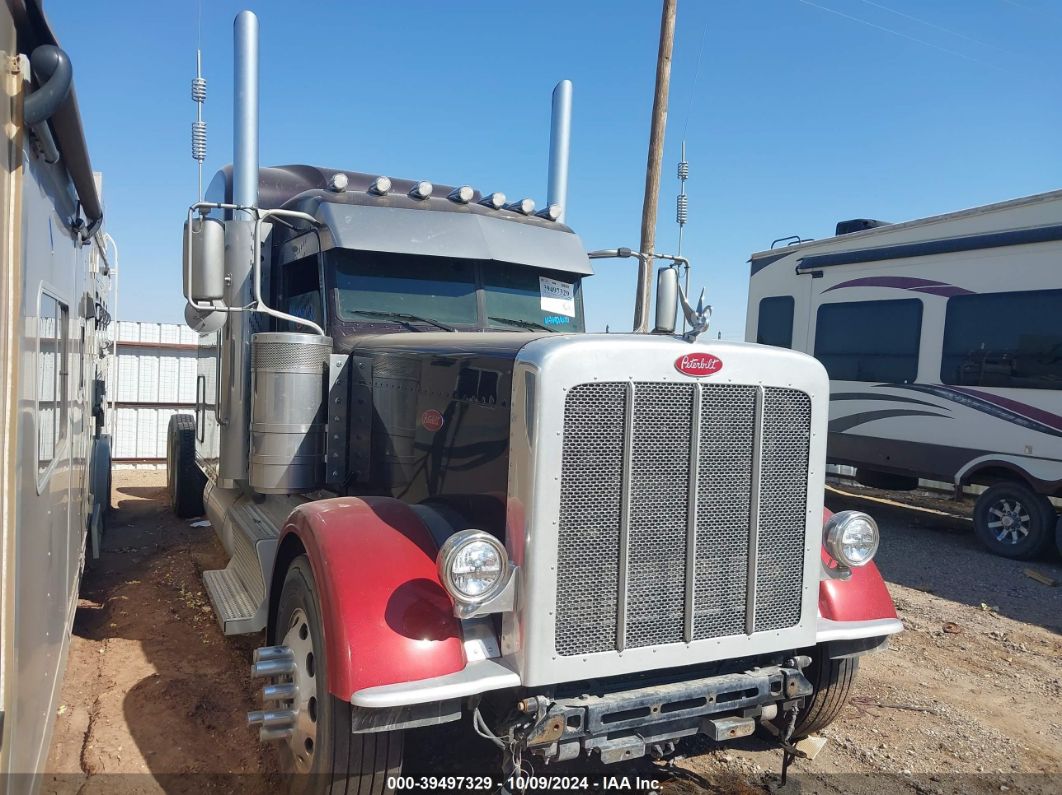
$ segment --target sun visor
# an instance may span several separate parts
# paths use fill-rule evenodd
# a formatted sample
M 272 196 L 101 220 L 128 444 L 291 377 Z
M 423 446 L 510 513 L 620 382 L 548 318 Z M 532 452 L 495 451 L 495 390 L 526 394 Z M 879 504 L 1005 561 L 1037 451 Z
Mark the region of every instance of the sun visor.
M 331 231 L 331 247 L 404 254 L 498 261 L 592 276 L 593 270 L 579 236 L 573 233 L 475 213 L 445 212 L 324 202 L 318 207 L 316 215 Z

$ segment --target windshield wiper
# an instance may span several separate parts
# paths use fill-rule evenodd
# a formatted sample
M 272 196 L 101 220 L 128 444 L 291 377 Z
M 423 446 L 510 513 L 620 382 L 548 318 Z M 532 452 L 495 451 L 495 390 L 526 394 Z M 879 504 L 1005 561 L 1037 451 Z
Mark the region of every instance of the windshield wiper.
M 541 330 L 553 333 L 555 330 L 541 324 L 526 320 L 503 317 L 492 316 L 488 316 L 488 319 L 532 330 Z
M 431 325 L 448 332 L 456 332 L 455 328 L 432 319 L 408 313 L 355 309 L 348 309 L 344 311 L 371 317 L 375 317 L 405 321 L 405 324 L 411 328 L 409 321 L 419 322 Z

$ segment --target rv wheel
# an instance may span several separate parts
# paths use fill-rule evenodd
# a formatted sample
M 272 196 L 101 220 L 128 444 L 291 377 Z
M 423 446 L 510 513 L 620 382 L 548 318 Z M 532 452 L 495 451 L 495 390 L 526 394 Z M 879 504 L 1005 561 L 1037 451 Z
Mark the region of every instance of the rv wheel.
M 1046 551 L 1051 544 L 1057 518 L 1055 509 L 1047 498 L 1034 492 L 1022 483 L 1010 482 L 993 486 L 985 491 L 977 500 L 974 511 L 974 526 L 976 534 L 989 550 L 1001 556 L 1017 559 L 1027 559 L 1035 557 Z
M 286 776 L 290 792 L 310 795 L 358 792 L 377 795 L 394 792 L 389 785 L 401 772 L 404 736 L 401 730 L 352 734 L 351 704 L 330 694 L 326 685 L 328 673 L 319 598 L 308 558 L 300 555 L 287 571 L 279 602 L 272 643 L 293 649 L 296 669 L 291 679 L 298 685 L 298 700 L 290 705 L 295 711 L 291 732 L 280 747 L 281 767 Z
M 200 516 L 204 513 L 203 494 L 207 480 L 195 461 L 195 421 L 192 416 L 185 414 L 177 414 L 170 418 L 167 435 L 167 485 L 171 500 L 171 507 L 176 515 L 181 518 Z

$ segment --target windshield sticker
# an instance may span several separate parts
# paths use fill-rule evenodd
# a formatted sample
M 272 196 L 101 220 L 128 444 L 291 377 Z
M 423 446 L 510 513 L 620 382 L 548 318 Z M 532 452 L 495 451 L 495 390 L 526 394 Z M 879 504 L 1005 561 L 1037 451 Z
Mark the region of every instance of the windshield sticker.
M 565 316 L 571 318 L 575 317 L 574 285 L 545 277 L 540 276 L 541 310 Z
M 550 315 L 545 317 L 544 322 L 546 326 L 561 325 L 567 325 L 571 323 L 571 319 L 567 317 Z

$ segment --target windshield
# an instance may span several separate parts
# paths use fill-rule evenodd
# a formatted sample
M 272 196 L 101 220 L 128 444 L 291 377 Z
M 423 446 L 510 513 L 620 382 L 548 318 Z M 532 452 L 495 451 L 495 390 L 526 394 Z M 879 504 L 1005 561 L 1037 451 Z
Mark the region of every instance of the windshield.
M 557 272 L 498 263 L 485 263 L 483 277 L 487 323 L 490 327 L 519 326 L 570 332 L 583 330 L 581 289 L 578 278 L 569 273 Z
M 435 257 L 425 258 L 388 254 L 340 250 L 333 253 L 338 313 L 342 319 L 350 321 L 378 319 L 380 314 L 397 313 L 424 318 L 447 324 L 477 325 L 477 305 L 474 263 L 464 260 Z
M 337 312 L 340 319 L 350 322 L 378 322 L 389 319 L 406 326 L 458 326 L 513 331 L 547 331 L 570 332 L 584 330 L 580 277 L 569 273 L 497 262 L 389 254 L 338 249 L 328 253 L 328 261 L 334 270 Z

